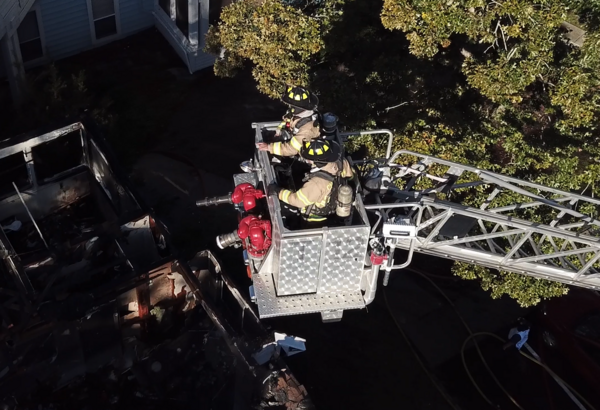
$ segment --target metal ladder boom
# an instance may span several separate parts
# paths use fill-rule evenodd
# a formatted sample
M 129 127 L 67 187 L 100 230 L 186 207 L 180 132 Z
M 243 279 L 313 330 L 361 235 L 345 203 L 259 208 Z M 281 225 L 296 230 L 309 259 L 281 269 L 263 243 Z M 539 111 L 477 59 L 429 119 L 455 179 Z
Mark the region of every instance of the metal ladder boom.
M 364 209 L 388 211 L 394 208 L 407 208 L 408 202 L 413 205 L 410 215 L 416 226 L 417 236 L 414 240 L 414 251 L 482 266 L 593 289 L 600 289 L 600 220 L 595 218 L 600 200 L 564 191 L 477 168 L 406 150 L 394 152 L 388 162 L 393 174 L 400 175 L 404 184 L 390 188 L 392 194 L 400 200 L 396 203 L 366 205 Z M 400 158 L 405 159 L 412 157 L 418 166 L 407 166 L 394 163 Z M 397 248 L 409 249 L 411 241 L 398 241 Z M 472 195 L 464 195 L 470 189 Z M 465 197 L 469 204 L 463 203 Z

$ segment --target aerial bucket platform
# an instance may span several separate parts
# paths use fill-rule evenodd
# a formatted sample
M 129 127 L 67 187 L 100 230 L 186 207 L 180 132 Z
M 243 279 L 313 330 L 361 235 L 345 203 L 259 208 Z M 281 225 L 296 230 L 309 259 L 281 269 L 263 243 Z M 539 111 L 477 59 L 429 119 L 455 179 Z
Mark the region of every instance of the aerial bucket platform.
M 380 270 L 384 272 L 383 284 L 387 285 L 391 271 L 408 266 L 416 252 L 592 289 L 600 289 L 600 222 L 596 217 L 600 200 L 406 150 L 391 153 L 393 136 L 389 130 L 371 130 L 332 135 L 341 143 L 356 136 L 375 138 L 387 137 L 386 158 L 353 160 L 353 165 L 359 177 L 350 218 L 317 228 L 292 224 L 294 217 L 275 195 L 264 195 L 264 188 L 273 183 L 293 189 L 301 188 L 293 175 L 303 163 L 297 159 L 278 159 L 267 152 L 256 150 L 253 159 L 242 164 L 243 173 L 234 175 L 236 190 L 228 203 L 235 203 L 243 217 L 254 202 L 266 201 L 260 215 L 244 218 L 250 231 L 260 225 L 264 230 L 256 230 L 253 238 L 247 228 L 218 238 L 219 246 L 243 246 L 246 265 L 253 284 L 250 289 L 250 297 L 256 304 L 261 318 L 320 312 L 324 321 L 340 320 L 344 310 L 363 308 L 374 300 Z M 256 143 L 261 142 L 279 123 L 254 123 Z M 478 190 L 477 195 L 469 195 L 469 204 L 462 203 L 465 191 Z M 250 206 L 240 195 L 241 190 L 252 199 Z M 199 201 L 204 205 L 217 203 L 223 199 Z M 258 248 L 251 245 L 258 237 Z
M 254 296 L 261 318 L 320 312 L 324 321 L 334 321 L 340 319 L 344 310 L 364 308 L 371 301 L 375 291 L 364 281 L 370 269 L 365 269 L 365 260 L 371 228 L 368 217 L 360 196 L 356 197 L 353 206 L 353 215 L 349 225 L 343 226 L 324 227 L 316 229 L 290 229 L 286 224 L 282 212 L 282 205 L 276 195 L 267 196 L 267 204 L 272 226 L 272 245 L 264 259 L 258 263 L 250 258 Z M 247 181 L 254 186 L 267 186 L 272 183 L 279 183 L 269 153 L 257 150 L 253 159 L 251 172 L 234 175 L 235 186 Z M 274 131 L 279 123 L 260 123 L 254 125 L 256 132 L 256 142 L 262 142 L 265 131 Z

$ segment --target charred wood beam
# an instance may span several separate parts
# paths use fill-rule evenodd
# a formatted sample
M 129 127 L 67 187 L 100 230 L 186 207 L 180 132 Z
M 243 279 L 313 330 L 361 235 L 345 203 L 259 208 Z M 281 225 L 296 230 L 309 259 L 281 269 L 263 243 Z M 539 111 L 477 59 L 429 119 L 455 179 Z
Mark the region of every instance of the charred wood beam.
M 217 258 L 210 251 L 206 250 L 198 253 L 195 257 L 205 258 L 213 264 L 216 275 L 208 276 L 208 273 L 197 281 L 204 285 L 215 281 L 222 282 L 226 285 L 221 289 L 226 293 L 222 293 L 222 297 L 228 292 L 235 301 L 239 309 L 235 313 L 241 315 L 242 326 L 241 333 L 249 337 L 249 335 L 266 337 L 268 332 L 256 313 L 249 303 L 244 298 L 239 291 L 238 287 L 225 271 L 223 271 Z M 276 357 L 272 362 L 273 368 L 280 369 L 279 375 L 280 379 L 285 383 L 287 389 L 294 389 L 307 395 L 304 389 L 291 373 L 286 364 L 281 357 Z M 223 309 L 220 305 L 220 320 L 225 321 L 222 315 Z M 249 329 L 244 325 L 248 323 L 252 324 L 252 334 Z M 210 271 L 210 267 L 202 266 L 200 268 Z M 251 370 L 255 375 L 254 369 L 250 366 Z M 224 300 L 219 301 L 224 303 Z
M 146 278 L 145 273 L 133 272 L 119 276 L 119 278 L 95 288 L 94 291 L 94 296 L 97 300 L 101 300 L 105 299 L 110 300 L 115 298 L 115 295 L 118 295 L 128 291 L 157 278 L 171 271 L 172 258 L 168 258 L 168 260 L 163 262 L 160 266 L 154 268 L 148 271 Z
M 0 158 L 2 158 L 30 149 L 35 146 L 48 142 L 82 128 L 82 123 L 74 123 L 58 129 L 49 125 L 49 126 L 39 130 L 21 135 L 2 142 L 0 145 Z M 40 135 L 40 132 L 45 132 L 46 132 Z
M 237 307 L 239 307 L 239 311 L 234 313 L 240 314 L 239 320 L 241 324 L 242 331 L 246 330 L 245 324 L 249 322 L 253 329 L 253 333 L 266 334 L 267 331 L 260 319 L 251 306 L 242 295 L 233 281 L 226 272 L 222 270 L 219 262 L 215 256 L 209 250 L 205 250 L 198 253 L 196 256 L 202 258 L 206 258 L 212 262 L 218 276 L 208 279 L 212 281 L 221 281 L 225 284 L 225 289 L 237 303 Z
M 4 254 L 3 258 L 7 269 L 11 275 L 18 289 L 20 289 L 22 293 L 26 295 L 33 294 L 34 292 L 33 288 L 27 275 L 23 269 L 10 242 L 1 228 L 0 231 L 0 251 Z
M 197 277 L 193 273 L 187 264 L 176 261 L 174 267 L 184 278 L 191 291 L 195 298 L 201 305 L 211 320 L 219 330 L 222 335 L 224 340 L 235 357 L 248 368 L 252 375 L 256 377 L 256 370 L 249 362 L 247 358 L 251 356 L 245 350 L 245 345 L 228 323 L 222 316 L 214 301 L 207 297 L 204 297 L 201 284 Z
M 29 269 L 35 269 L 38 267 L 32 267 L 32 265 L 42 262 L 50 258 L 54 259 L 55 255 L 52 250 L 44 249 L 40 249 L 31 252 L 19 254 L 20 261 L 24 268 L 27 274 Z M 45 266 L 44 264 L 40 266 Z
M 141 322 L 140 324 L 144 335 L 147 330 L 147 320 L 150 316 L 150 296 L 149 279 L 149 274 L 145 273 L 139 278 L 146 281 L 145 282 L 136 287 L 136 297 L 138 305 L 138 315 Z

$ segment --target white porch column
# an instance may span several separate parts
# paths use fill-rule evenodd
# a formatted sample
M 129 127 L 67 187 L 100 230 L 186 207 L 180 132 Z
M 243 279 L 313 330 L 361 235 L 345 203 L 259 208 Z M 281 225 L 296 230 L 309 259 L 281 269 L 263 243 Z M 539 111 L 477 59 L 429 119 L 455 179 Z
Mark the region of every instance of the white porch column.
M 198 48 L 198 43 L 199 9 L 198 0 L 188 0 L 188 38 L 190 45 L 194 48 Z
M 210 0 L 197 0 L 200 4 L 199 22 L 199 30 L 200 42 L 199 49 L 202 50 L 205 46 L 205 39 L 209 26 L 209 4 Z
M 0 51 L 2 55 L 13 101 L 16 106 L 20 106 L 26 99 L 27 95 L 27 87 L 25 73 L 17 35 L 10 35 L 6 34 L 0 41 Z

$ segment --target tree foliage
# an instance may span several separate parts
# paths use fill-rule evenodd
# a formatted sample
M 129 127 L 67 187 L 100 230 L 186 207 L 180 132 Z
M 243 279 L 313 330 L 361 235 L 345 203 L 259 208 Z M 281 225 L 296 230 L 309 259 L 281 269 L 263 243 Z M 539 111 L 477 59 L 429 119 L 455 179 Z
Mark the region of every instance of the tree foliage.
M 569 11 L 581 10 L 584 4 L 557 0 L 512 0 L 500 2 L 473 1 L 385 0 L 382 12 L 382 22 L 387 29 L 405 31 L 411 54 L 424 58 L 434 59 L 454 45 L 464 57 L 458 69 L 465 76 L 466 84 L 480 94 L 475 104 L 480 112 L 478 132 L 465 136 L 461 130 L 460 146 L 449 141 L 436 132 L 434 143 L 426 147 L 457 160 L 566 190 L 582 191 L 597 195 L 598 164 L 593 160 L 599 153 L 596 148 L 598 135 L 597 127 L 600 111 L 600 77 L 598 32 L 593 27 L 581 24 L 589 32 L 581 50 L 568 44 L 561 26 Z M 495 298 L 506 292 L 524 305 L 531 305 L 540 299 L 563 294 L 566 288 L 561 285 L 508 273 L 495 273 L 483 268 L 457 264 L 454 272 L 465 279 L 479 279 Z M 531 214 L 527 217 L 534 220 L 544 216 Z M 415 145 L 405 140 L 405 146 Z M 588 7 L 587 17 L 593 15 Z
M 221 56 L 215 64 L 215 72 L 219 75 L 229 76 L 235 73 L 237 69 L 241 68 L 245 59 L 250 60 L 253 64 L 253 75 L 261 91 L 273 97 L 279 96 L 284 85 L 289 84 L 307 85 L 309 80 L 309 63 L 323 49 L 322 24 L 328 24 L 331 13 L 330 6 L 324 10 L 317 8 L 317 10 L 326 12 L 327 19 L 319 20 L 315 14 L 310 15 L 295 7 L 276 0 L 255 1 L 251 0 L 240 0 L 223 9 L 220 24 L 210 27 L 207 37 L 207 50 Z
M 534 98 L 549 97 L 549 105 L 553 110 L 551 114 L 565 117 L 556 124 L 563 128 L 596 126 L 600 107 L 600 97 L 596 91 L 600 83 L 598 60 L 597 34 L 592 33 L 580 51 L 566 45 L 561 27 L 570 8 L 584 6 L 565 0 L 509 0 L 500 2 L 481 0 L 450 0 L 443 2 L 432 0 L 385 0 L 382 15 L 382 22 L 387 29 L 404 31 L 410 42 L 410 53 L 420 57 L 432 57 L 455 41 L 461 43 L 466 57 L 462 65 L 462 71 L 466 76 L 468 84 L 495 103 L 517 104 L 532 96 L 530 87 L 539 86 Z
M 242 37 L 220 34 L 219 42 L 240 65 L 244 58 L 254 62 L 254 74 L 262 91 L 275 96 L 277 87 L 294 78 L 320 92 L 321 106 L 337 113 L 346 127 L 355 129 L 386 127 L 395 131 L 394 148 L 412 150 L 518 177 L 565 190 L 599 195 L 600 151 L 598 124 L 600 119 L 600 23 L 598 6 L 583 0 L 513 0 L 497 1 L 475 0 L 345 0 L 340 16 L 341 1 L 312 3 L 312 8 L 303 7 L 301 2 L 268 0 L 264 2 L 239 1 L 235 7 L 262 11 L 231 18 L 227 7 L 223 12 L 223 21 L 211 32 L 228 33 L 255 29 L 258 16 L 263 16 L 269 7 L 318 23 L 310 33 L 301 29 L 302 40 L 320 44 L 312 54 L 285 54 L 291 61 L 273 58 L 286 68 L 299 63 L 298 74 L 282 73 L 259 63 L 266 45 L 250 49 Z M 566 289 L 564 285 L 457 263 L 453 272 L 466 279 L 478 279 L 494 298 L 506 293 L 524 305 L 533 305 L 542 298 L 563 295 Z M 583 47 L 578 48 L 568 44 L 561 24 L 565 19 L 576 23 L 587 31 Z M 373 155 L 381 155 L 386 146 L 383 141 L 365 138 L 354 140 L 349 149 L 362 147 Z M 271 50 L 287 50 L 289 43 L 285 36 L 265 35 L 252 41 L 270 42 Z M 480 188 L 461 199 L 466 203 L 475 203 L 488 194 Z M 541 220 L 547 216 L 531 213 L 528 218 Z M 329 19 L 319 17 L 328 6 Z M 590 209 L 589 214 L 597 218 L 597 210 Z M 267 33 L 279 32 L 271 27 Z
M 484 290 L 489 291 L 492 298 L 499 298 L 506 294 L 517 300 L 521 306 L 526 307 L 537 305 L 541 300 L 564 295 L 568 292 L 568 288 L 559 283 L 536 279 L 532 277 L 504 272 L 494 273 L 483 267 L 456 262 L 453 267 L 453 272 L 457 275 L 464 279 L 471 280 L 479 280 L 481 285 Z

